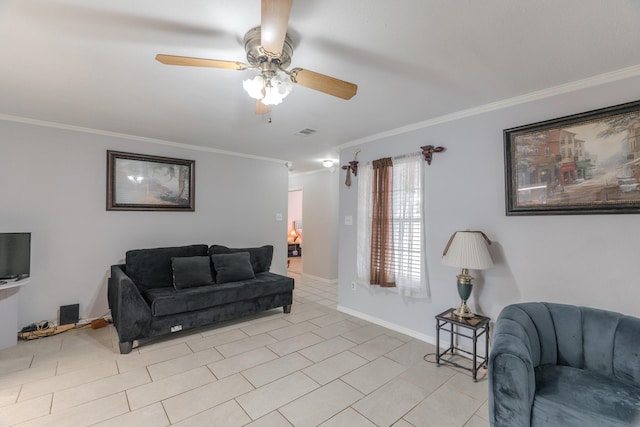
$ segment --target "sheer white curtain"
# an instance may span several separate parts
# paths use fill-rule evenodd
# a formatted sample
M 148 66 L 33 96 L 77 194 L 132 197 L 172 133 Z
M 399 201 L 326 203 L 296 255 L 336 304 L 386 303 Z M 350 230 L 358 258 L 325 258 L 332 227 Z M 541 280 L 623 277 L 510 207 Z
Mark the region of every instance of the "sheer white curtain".
M 393 205 L 394 219 L 393 223 L 394 249 L 396 272 L 396 285 L 400 294 L 415 297 L 429 297 L 429 287 L 427 281 L 424 236 L 423 178 L 424 162 L 420 154 L 416 153 L 394 160 L 393 171 Z
M 425 251 L 424 230 L 424 163 L 420 154 L 417 153 L 393 160 L 393 212 L 394 216 L 393 227 L 396 287 L 401 295 L 422 298 L 430 297 Z M 357 249 L 357 278 L 359 284 L 370 285 L 371 222 L 372 214 L 372 164 L 361 165 L 358 171 Z
M 372 213 L 372 164 L 366 164 L 359 167 L 358 188 L 357 227 L 357 280 L 359 284 L 370 285 L 370 259 L 371 237 Z

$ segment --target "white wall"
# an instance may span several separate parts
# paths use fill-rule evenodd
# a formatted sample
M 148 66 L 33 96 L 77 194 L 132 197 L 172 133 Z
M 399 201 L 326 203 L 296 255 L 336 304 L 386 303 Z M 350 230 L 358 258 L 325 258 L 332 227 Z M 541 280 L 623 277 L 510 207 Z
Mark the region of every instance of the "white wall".
M 124 261 L 125 252 L 130 249 L 200 243 L 234 246 L 252 246 L 271 244 L 275 246 L 272 271 L 286 274 L 286 221 L 276 221 L 276 213 L 286 218 L 287 208 L 287 170 L 284 164 L 86 133 L 0 120 L 0 231 L 32 231 L 31 283 L 19 292 L 19 327 L 44 319 L 57 320 L 59 305 L 80 303 L 80 317 L 90 318 L 103 315 L 108 311 L 106 291 L 110 265 Z M 196 160 L 196 212 L 134 212 L 106 211 L 106 153 L 107 149 Z
M 419 151 L 420 146 L 430 144 L 446 147 L 446 152 L 435 154 L 432 165 L 427 167 L 426 245 L 432 296 L 431 301 L 400 297 L 392 291 L 359 287 L 353 292 L 349 286 L 356 276 L 356 216 L 357 182 L 349 189 L 340 185 L 339 305 L 342 309 L 371 317 L 430 339 L 435 335 L 434 315 L 460 303 L 455 284 L 457 270 L 440 264 L 442 251 L 453 231 L 468 229 L 483 229 L 494 242 L 490 249 L 496 266 L 491 270 L 471 273 L 477 277 L 471 302 L 472 309 L 495 318 L 506 304 L 523 301 L 549 301 L 598 307 L 640 316 L 638 278 L 640 273 L 637 244 L 640 239 L 639 215 L 591 215 L 506 217 L 505 212 L 503 129 L 578 113 L 640 99 L 640 76 L 422 128 L 346 149 L 341 152 L 341 165 L 351 159 L 355 149 L 361 149 L 358 159 L 362 162 Z M 344 226 L 343 217 L 353 215 L 354 226 Z
M 339 191 L 338 186 L 339 174 L 337 170 L 332 171 L 328 169 L 313 173 L 296 175 L 289 178 L 289 189 L 302 189 L 303 241 L 303 274 L 310 277 L 333 281 L 338 278 L 338 201 Z

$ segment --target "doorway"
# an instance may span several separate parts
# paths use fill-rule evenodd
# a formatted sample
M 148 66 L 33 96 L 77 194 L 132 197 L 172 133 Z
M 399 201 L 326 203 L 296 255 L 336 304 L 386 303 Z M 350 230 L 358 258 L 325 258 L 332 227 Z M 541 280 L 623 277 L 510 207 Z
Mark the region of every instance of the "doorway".
M 303 191 L 300 189 L 291 189 L 288 194 L 288 217 L 287 221 L 288 225 L 287 234 L 288 251 L 287 266 L 288 272 L 302 274 L 303 237 L 302 204 Z

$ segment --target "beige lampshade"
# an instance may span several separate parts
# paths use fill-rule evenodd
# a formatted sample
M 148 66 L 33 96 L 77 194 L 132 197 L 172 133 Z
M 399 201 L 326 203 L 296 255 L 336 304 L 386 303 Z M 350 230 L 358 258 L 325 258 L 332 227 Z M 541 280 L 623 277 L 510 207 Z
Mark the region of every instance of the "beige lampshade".
M 444 251 L 442 261 L 444 265 L 462 268 L 478 270 L 488 269 L 493 267 L 493 262 L 488 250 L 487 243 L 491 245 L 491 241 L 481 231 L 457 231 L 452 236 Z

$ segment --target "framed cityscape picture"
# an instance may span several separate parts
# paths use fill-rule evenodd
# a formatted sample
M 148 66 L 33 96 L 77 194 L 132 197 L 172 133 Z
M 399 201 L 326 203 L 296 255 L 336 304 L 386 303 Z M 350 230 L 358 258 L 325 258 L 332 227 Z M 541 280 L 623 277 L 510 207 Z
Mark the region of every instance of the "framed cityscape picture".
M 504 130 L 506 194 L 506 215 L 598 214 L 640 213 L 640 101 L 628 103 L 547 121 Z
M 195 211 L 195 161 L 114 151 L 107 151 L 107 210 L 166 211 Z

